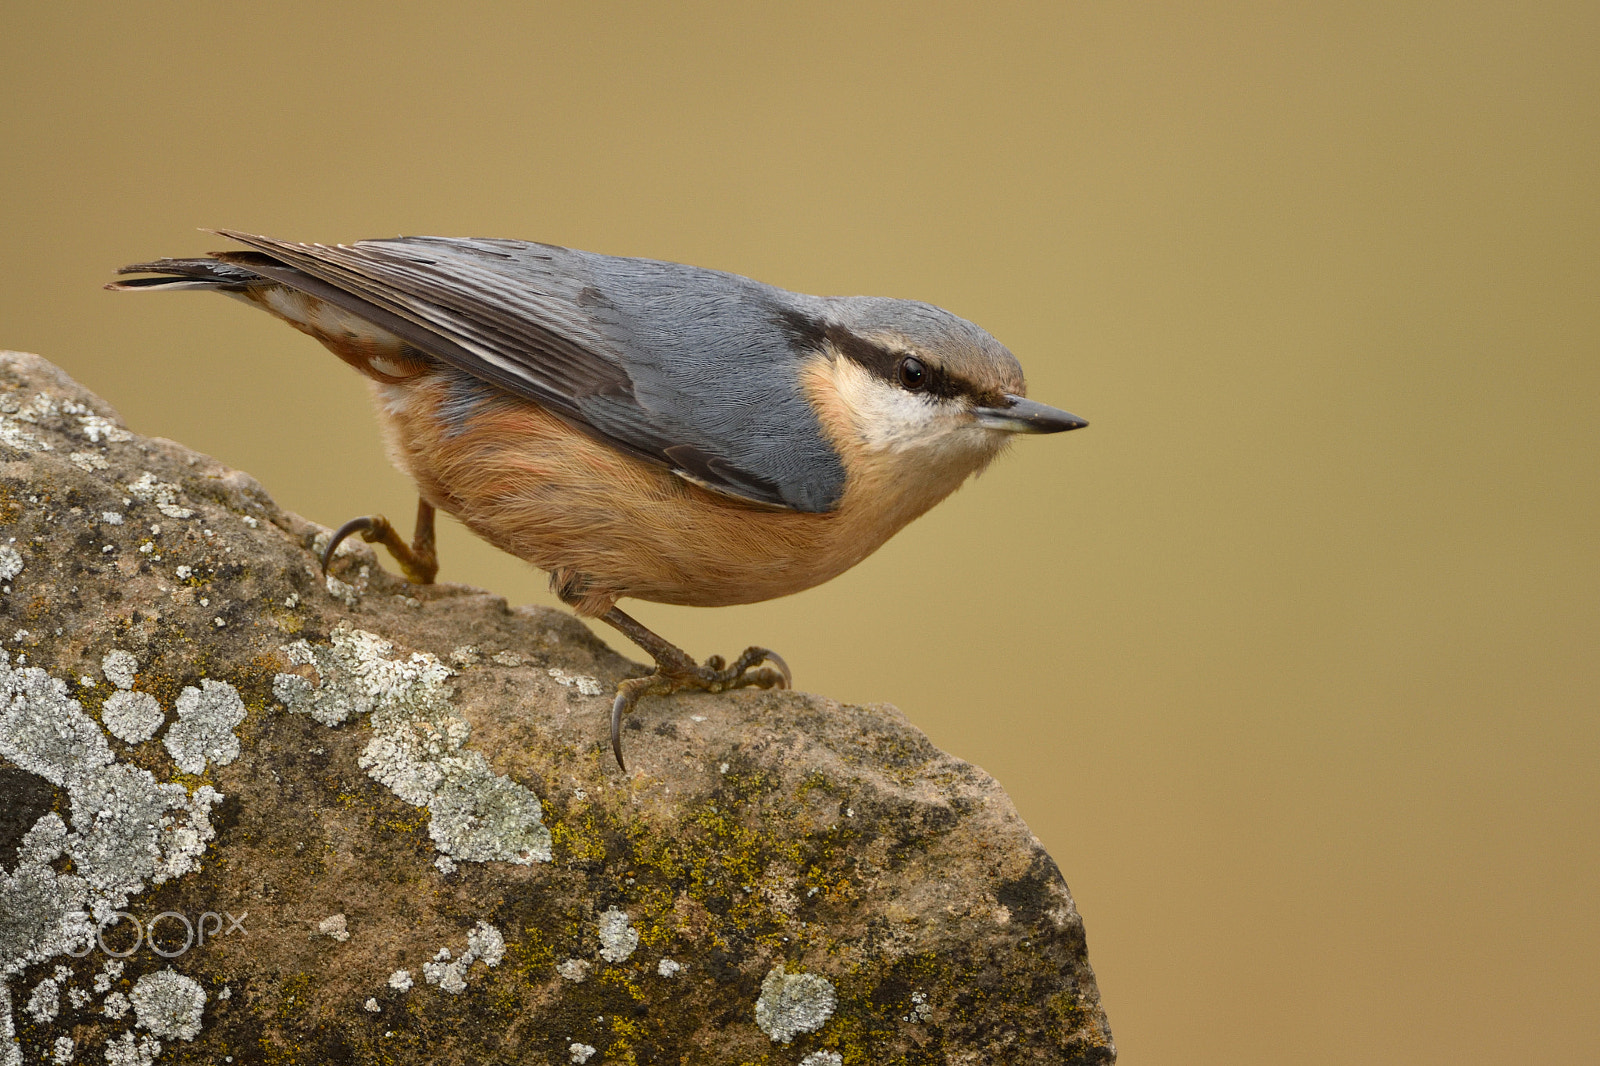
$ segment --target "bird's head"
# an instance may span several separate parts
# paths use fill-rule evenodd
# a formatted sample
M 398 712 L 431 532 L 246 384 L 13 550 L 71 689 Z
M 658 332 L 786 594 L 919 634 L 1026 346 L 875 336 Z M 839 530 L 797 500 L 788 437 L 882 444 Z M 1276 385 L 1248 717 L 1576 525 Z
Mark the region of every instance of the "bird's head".
M 1088 425 L 1075 415 L 1028 399 L 1021 365 L 1005 346 L 978 326 L 929 304 L 896 299 L 852 297 L 826 299 L 816 315 L 790 315 L 790 331 L 800 334 L 813 355 L 802 368 L 803 386 L 854 481 L 865 478 L 880 483 L 900 482 L 913 496 L 933 495 L 926 508 L 984 467 L 1018 434 L 1055 433 Z

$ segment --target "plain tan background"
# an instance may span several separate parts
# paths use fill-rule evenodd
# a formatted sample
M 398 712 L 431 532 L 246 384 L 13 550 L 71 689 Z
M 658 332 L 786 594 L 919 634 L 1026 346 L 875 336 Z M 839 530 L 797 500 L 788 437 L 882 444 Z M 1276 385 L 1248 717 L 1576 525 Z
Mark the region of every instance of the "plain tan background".
M 1077 898 L 1125 1063 L 1582 1063 L 1600 1059 L 1600 510 L 1597 506 L 1600 10 L 1592 4 L 555 5 L 276 4 L 6 4 L 0 41 L 0 345 L 42 352 L 114 403 L 138 431 L 177 438 L 256 474 L 286 506 L 329 524 L 375 509 L 409 516 L 409 487 L 385 465 L 357 377 L 307 338 L 215 296 L 114 296 L 98 288 L 121 263 L 220 247 L 199 225 L 326 241 L 407 233 L 520 237 L 718 267 L 804 291 L 927 298 L 985 325 L 1021 356 L 1035 396 L 1090 418 L 1088 431 L 1031 441 L 841 580 L 789 600 L 716 612 L 637 605 L 640 617 L 701 656 L 758 641 L 783 650 L 803 686 L 851 701 L 895 701 L 942 746 L 996 773 L 1059 862 Z M 442 576 L 547 604 L 542 575 L 445 528 Z

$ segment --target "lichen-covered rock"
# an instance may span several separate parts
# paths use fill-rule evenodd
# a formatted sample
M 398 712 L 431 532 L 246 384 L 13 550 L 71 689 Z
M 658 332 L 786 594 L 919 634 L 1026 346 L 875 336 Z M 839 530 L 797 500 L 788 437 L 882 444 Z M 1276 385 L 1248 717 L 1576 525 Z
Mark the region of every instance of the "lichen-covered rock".
M 894 708 L 846 706 L 805 693 L 746 691 L 645 701 L 629 722 L 630 773 L 611 763 L 605 720 L 615 682 L 643 669 L 612 654 L 574 618 L 450 585 L 411 587 L 380 568 L 368 547 L 346 542 L 324 582 L 311 550 L 328 531 L 278 509 L 254 480 L 170 442 L 134 436 L 105 405 L 38 357 L 6 352 L 0 367 L 0 1066 L 24 1062 L 766 1063 L 817 1066 L 905 1063 L 1110 1063 L 1115 1057 L 1072 900 L 1057 870 L 990 777 L 937 751 Z

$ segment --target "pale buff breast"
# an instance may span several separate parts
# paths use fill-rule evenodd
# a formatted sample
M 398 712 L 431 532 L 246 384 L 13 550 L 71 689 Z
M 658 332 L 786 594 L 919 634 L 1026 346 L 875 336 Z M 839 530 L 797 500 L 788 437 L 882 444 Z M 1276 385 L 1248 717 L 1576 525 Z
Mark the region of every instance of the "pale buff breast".
M 993 454 L 991 447 L 978 462 L 936 469 L 867 440 L 854 421 L 849 400 L 853 363 L 818 357 L 801 378 L 851 476 L 837 511 L 805 513 L 748 505 L 688 483 L 668 470 L 623 454 L 532 405 L 510 397 L 484 402 L 464 424 L 448 425 L 436 417 L 449 389 L 445 377 L 425 373 L 402 383 L 373 382 L 373 392 L 394 461 L 415 479 L 423 496 L 495 545 L 553 574 L 575 592 L 578 613 L 598 616 L 622 596 L 683 605 L 714 606 L 754 602 L 794 593 L 828 580 L 864 559 L 900 528 L 944 497 Z

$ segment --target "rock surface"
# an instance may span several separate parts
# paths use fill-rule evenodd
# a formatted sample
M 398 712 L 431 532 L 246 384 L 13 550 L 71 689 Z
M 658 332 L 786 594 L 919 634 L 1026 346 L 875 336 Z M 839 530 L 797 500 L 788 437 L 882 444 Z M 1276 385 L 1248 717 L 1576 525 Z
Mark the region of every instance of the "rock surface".
M 0 910 L 0 1062 L 767 1063 L 1111 1063 L 1115 1053 L 1086 954 L 1082 923 L 1058 871 L 991 777 L 937 750 L 891 706 L 852 707 L 800 692 L 746 692 L 646 700 L 628 723 L 629 774 L 611 763 L 605 722 L 615 682 L 643 669 L 613 654 L 573 617 L 450 585 L 412 587 L 381 569 L 365 544 L 341 549 L 333 581 L 320 581 L 311 549 L 328 531 L 279 509 L 253 479 L 171 442 L 132 435 L 106 405 L 37 356 L 0 353 Z

